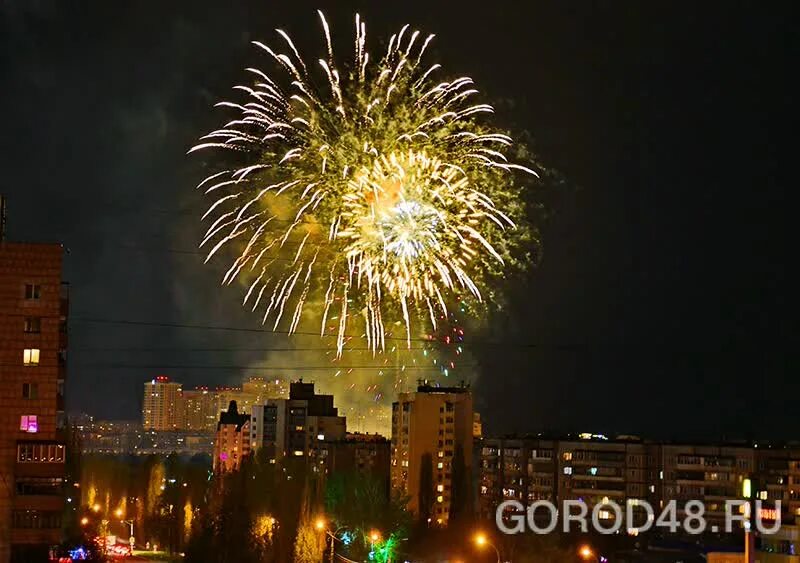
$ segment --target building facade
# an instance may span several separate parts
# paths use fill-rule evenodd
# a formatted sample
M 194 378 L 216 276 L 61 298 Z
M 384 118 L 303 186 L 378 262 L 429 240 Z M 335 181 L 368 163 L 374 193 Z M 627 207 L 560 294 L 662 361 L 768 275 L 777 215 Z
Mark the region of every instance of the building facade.
M 59 543 L 61 535 L 62 498 L 66 451 L 64 428 L 64 382 L 66 371 L 68 292 L 61 279 L 63 247 L 56 245 L 0 242 L 0 482 L 0 563 L 11 561 L 35 561 L 46 555 L 48 547 Z
M 250 454 L 251 450 L 250 431 L 250 415 L 239 412 L 235 401 L 231 401 L 227 411 L 221 412 L 214 441 L 213 468 L 215 473 L 223 473 L 238 470 L 244 457 Z
M 181 400 L 181 383 L 171 382 L 167 376 L 159 376 L 144 384 L 144 389 L 142 413 L 142 425 L 145 430 L 170 431 L 182 428 L 184 424 Z
M 468 387 L 436 387 L 421 383 L 416 392 L 399 394 L 398 399 L 392 406 L 392 431 L 391 486 L 409 497 L 409 510 L 419 518 L 426 519 L 432 524 L 446 525 L 450 519 L 452 510 L 470 506 L 468 498 L 470 491 L 474 419 L 472 396 Z M 458 501 L 463 507 L 454 506 L 454 496 L 462 495 Z
M 277 378 L 251 377 L 246 381 L 242 383 L 242 392 L 252 398 L 253 404 L 263 404 L 269 399 L 289 399 L 289 384 L 283 379 Z
M 199 387 L 191 390 L 182 390 L 180 396 L 180 407 L 183 412 L 183 429 L 188 431 L 207 432 L 214 432 L 218 421 L 219 415 L 222 409 L 218 410 L 219 405 L 216 392 L 208 389 L 207 387 Z
M 344 440 L 346 433 L 346 419 L 338 414 L 332 395 L 320 395 L 315 393 L 314 384 L 300 381 L 290 383 L 289 399 L 267 399 L 266 404 L 251 406 L 252 423 L 250 430 L 254 451 L 263 447 L 268 448 L 268 454 L 277 460 L 287 455 L 296 457 L 315 456 L 320 442 Z
M 677 517 L 681 521 L 685 517 L 684 504 L 690 500 L 700 500 L 705 508 L 705 518 L 710 526 L 724 526 L 726 501 L 762 500 L 762 519 L 768 522 L 776 517 L 776 501 L 781 501 L 781 521 L 792 524 L 800 515 L 800 449 L 789 447 L 769 447 L 739 444 L 681 444 L 648 442 L 632 437 L 620 437 L 611 441 L 602 436 L 585 434 L 558 438 L 530 437 L 491 438 L 480 441 L 478 494 L 478 511 L 483 518 L 494 519 L 497 506 L 505 500 L 515 500 L 527 505 L 537 500 L 548 500 L 560 505 L 566 500 L 584 500 L 590 507 L 611 500 L 622 506 L 629 503 L 635 507 L 643 501 L 648 502 L 657 513 L 671 501 L 676 501 Z M 608 511 L 601 510 L 601 517 L 613 518 Z
M 388 493 L 391 453 L 390 442 L 387 438 L 377 434 L 347 433 L 343 439 L 334 441 L 322 440 L 318 442 L 315 454 L 320 468 L 329 474 L 336 473 L 360 473 L 385 481 L 387 493 Z

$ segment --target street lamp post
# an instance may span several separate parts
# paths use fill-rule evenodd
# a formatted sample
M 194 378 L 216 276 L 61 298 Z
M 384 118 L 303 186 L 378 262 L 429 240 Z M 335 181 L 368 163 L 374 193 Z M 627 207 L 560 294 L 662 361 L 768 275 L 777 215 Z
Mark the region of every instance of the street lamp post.
M 130 528 L 129 545 L 130 543 L 131 552 L 134 548 L 134 544 L 135 540 L 134 533 L 134 520 L 121 520 L 122 523 L 127 524 L 128 524 Z
M 318 518 L 315 522 L 315 528 L 319 531 L 323 531 L 331 540 L 330 557 L 329 561 L 332 563 L 334 562 L 335 552 L 335 541 L 342 541 L 335 535 L 341 530 L 345 528 L 341 526 L 334 531 L 333 532 L 329 529 L 328 529 L 326 521 L 322 518 Z
M 499 550 L 488 538 L 484 533 L 480 533 L 475 536 L 475 543 L 480 547 L 489 546 L 495 551 L 497 559 L 496 558 L 497 563 L 501 563 L 501 556 Z

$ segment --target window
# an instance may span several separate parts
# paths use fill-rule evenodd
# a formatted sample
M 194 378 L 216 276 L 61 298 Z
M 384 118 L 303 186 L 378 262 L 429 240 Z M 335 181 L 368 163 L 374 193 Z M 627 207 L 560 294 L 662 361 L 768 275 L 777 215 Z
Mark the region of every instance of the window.
M 41 285 L 37 284 L 25 284 L 25 300 L 39 300 L 41 292 Z
M 36 334 L 40 333 L 41 329 L 41 319 L 38 317 L 26 317 L 24 324 L 24 333 L 32 333 Z
M 61 512 L 53 511 L 25 510 L 14 510 L 12 516 L 12 524 L 14 528 L 31 529 L 56 529 L 61 527 Z
M 24 349 L 23 354 L 23 361 L 24 365 L 29 366 L 35 366 L 39 364 L 40 354 L 40 349 L 32 348 L 34 349 Z
M 49 443 L 28 442 L 18 444 L 17 449 L 17 463 L 64 463 L 65 448 L 63 444 Z
M 20 430 L 25 432 L 32 433 L 38 433 L 38 419 L 37 415 L 22 415 L 20 419 Z
M 38 383 L 23 383 L 22 388 L 22 394 L 23 398 L 28 399 L 38 399 Z
M 62 490 L 63 479 L 59 477 L 21 477 L 16 480 L 16 491 L 18 495 L 40 495 L 57 496 L 61 494 Z

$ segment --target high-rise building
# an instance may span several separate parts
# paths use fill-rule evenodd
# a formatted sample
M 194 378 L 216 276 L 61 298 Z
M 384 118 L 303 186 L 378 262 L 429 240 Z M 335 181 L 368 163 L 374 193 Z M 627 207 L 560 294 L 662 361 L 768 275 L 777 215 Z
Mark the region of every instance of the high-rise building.
M 399 394 L 398 399 L 392 406 L 392 442 L 391 485 L 409 497 L 409 511 L 433 524 L 446 525 L 454 511 L 471 511 L 470 504 L 473 427 L 474 420 L 472 396 L 468 387 L 437 387 L 421 382 L 416 392 Z
M 169 431 L 183 427 L 183 414 L 180 401 L 181 393 L 181 383 L 171 382 L 167 376 L 159 376 L 144 384 L 144 391 L 142 413 L 143 428 L 146 430 Z
M 289 385 L 284 379 L 278 378 L 250 377 L 247 381 L 242 384 L 242 392 L 247 395 L 253 398 L 253 404 L 264 404 L 267 399 L 285 399 L 289 397 Z
M 249 414 L 251 408 L 255 403 L 256 396 L 250 393 L 245 392 L 241 387 L 218 387 L 214 389 L 214 397 L 216 402 L 215 409 L 217 417 L 219 413 L 226 410 L 231 401 L 236 401 L 239 413 L 245 413 Z
M 387 496 L 389 492 L 389 471 L 391 455 L 390 448 L 390 441 L 383 436 L 376 434 L 348 433 L 342 440 L 320 440 L 317 445 L 317 462 L 320 468 L 330 474 L 335 473 L 357 473 L 369 475 L 384 482 Z
M 333 395 L 315 395 L 314 383 L 305 383 L 301 380 L 290 384 L 289 399 L 268 399 L 264 405 L 254 405 L 251 410 L 252 420 L 250 428 L 251 440 L 254 450 L 267 446 L 273 456 L 278 459 L 286 455 L 297 456 L 315 456 L 319 441 L 342 440 L 346 433 L 346 418 L 338 415 L 338 409 L 334 406 Z
M 219 415 L 222 409 L 218 410 L 218 406 L 217 393 L 205 387 L 198 387 L 198 388 L 187 390 L 182 389 L 180 396 L 181 409 L 183 413 L 183 429 L 190 431 L 207 432 L 214 432 L 218 421 Z
M 250 454 L 251 449 L 250 434 L 250 417 L 247 413 L 239 413 L 236 401 L 231 401 L 227 410 L 220 413 L 214 443 L 213 468 L 215 473 L 221 473 L 238 470 L 244 457 Z
M 61 280 L 63 247 L 57 244 L 12 243 L 0 241 L 0 483 L 0 562 L 46 560 L 49 546 L 59 544 L 61 537 L 62 491 L 65 471 L 64 400 L 63 394 L 66 365 L 68 299 L 67 287 Z
M 645 501 L 658 511 L 671 501 L 675 500 L 678 520 L 683 519 L 685 503 L 691 500 L 702 501 L 708 524 L 721 526 L 725 521 L 725 501 L 740 501 L 750 498 L 764 501 L 764 509 L 774 511 L 774 500 L 784 500 L 782 520 L 786 522 L 794 520 L 797 509 L 791 502 L 793 487 L 800 483 L 792 474 L 792 459 L 800 460 L 799 452 L 785 449 L 768 449 L 742 445 L 684 444 L 648 442 L 632 436 L 620 436 L 613 440 L 597 434 L 583 434 L 576 436 L 546 438 L 540 437 L 494 438 L 482 440 L 480 455 L 479 510 L 482 517 L 494 520 L 496 508 L 505 500 L 515 500 L 526 505 L 538 500 L 548 500 L 560 505 L 566 500 L 583 500 L 591 509 L 596 505 L 612 501 L 623 507 L 629 502 L 635 509 Z M 600 518 L 613 518 L 613 512 L 603 510 L 600 506 Z

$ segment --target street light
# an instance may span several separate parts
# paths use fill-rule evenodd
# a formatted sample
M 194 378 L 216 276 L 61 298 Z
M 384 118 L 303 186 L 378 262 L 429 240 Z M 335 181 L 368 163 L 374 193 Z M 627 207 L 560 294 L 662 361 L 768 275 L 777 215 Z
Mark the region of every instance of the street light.
M 579 555 L 582 559 L 586 560 L 590 560 L 599 561 L 599 559 L 593 551 L 589 545 L 583 545 L 579 550 Z
M 485 546 L 489 546 L 493 548 L 496 554 L 497 558 L 497 563 L 501 563 L 501 558 L 500 553 L 498 549 L 488 538 L 485 533 L 477 533 L 474 537 L 475 544 L 481 549 L 485 547 Z
M 326 520 L 322 517 L 318 517 L 315 522 L 315 528 L 319 531 L 323 532 L 331 538 L 330 558 L 330 562 L 333 563 L 335 555 L 335 541 L 343 541 L 336 536 L 336 534 L 345 527 L 342 526 L 338 528 L 333 532 L 329 529 L 328 529 Z
M 134 531 L 134 520 L 130 519 L 132 520 L 122 520 L 120 521 L 124 524 L 128 524 L 130 526 L 130 530 L 129 543 L 131 551 L 134 549 L 135 540 Z
M 98 513 L 101 509 L 101 507 L 99 503 L 96 503 L 92 506 L 92 510 L 96 513 Z
M 123 514 L 123 510 L 120 508 L 118 508 L 115 512 L 115 516 L 118 518 L 122 518 Z
M 86 526 L 89 522 L 89 518 L 84 516 L 84 517 L 81 518 L 80 523 L 82 526 Z

